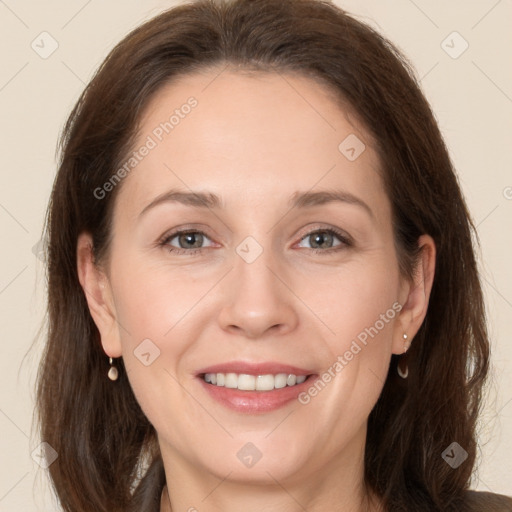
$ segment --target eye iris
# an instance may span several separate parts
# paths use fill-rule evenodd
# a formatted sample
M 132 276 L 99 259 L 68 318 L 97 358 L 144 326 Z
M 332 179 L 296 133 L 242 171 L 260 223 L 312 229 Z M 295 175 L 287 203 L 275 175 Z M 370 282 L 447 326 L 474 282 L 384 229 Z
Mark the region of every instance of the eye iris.
M 311 236 L 314 241 L 311 245 L 313 249 L 314 248 L 318 248 L 314 246 L 316 246 L 318 243 L 318 247 L 322 246 L 323 247 L 325 243 L 326 240 L 332 244 L 332 238 L 333 238 L 332 234 L 324 231 L 320 232 L 318 232 L 312 235 Z
M 203 235 L 199 233 L 187 233 L 180 235 L 179 239 L 180 245 L 180 246 L 184 244 L 186 246 L 187 243 L 190 243 L 194 246 L 191 248 L 200 248 L 202 244 L 203 239 Z M 194 245 L 194 241 L 195 239 L 196 243 Z

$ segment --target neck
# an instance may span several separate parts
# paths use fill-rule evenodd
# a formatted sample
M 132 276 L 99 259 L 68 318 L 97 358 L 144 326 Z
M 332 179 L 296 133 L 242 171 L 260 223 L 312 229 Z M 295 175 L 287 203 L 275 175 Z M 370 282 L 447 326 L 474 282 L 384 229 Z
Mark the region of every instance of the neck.
M 364 439 L 354 439 L 347 445 L 342 453 L 334 454 L 327 464 L 318 467 L 313 463 L 303 463 L 298 471 L 291 477 L 274 478 L 271 471 L 266 471 L 267 483 L 230 479 L 229 475 L 216 477 L 209 472 L 189 463 L 167 445 L 161 444 L 166 476 L 169 487 L 165 486 L 162 493 L 160 512 L 172 512 L 180 510 L 195 512 L 205 510 L 209 512 L 233 512 L 241 510 L 245 512 L 258 512 L 262 510 L 279 510 L 283 512 L 318 512 L 327 510 L 349 512 L 380 512 L 384 510 L 380 500 L 372 494 L 367 492 L 363 483 L 364 469 Z
M 362 499 L 360 504 L 357 508 L 349 509 L 345 508 L 343 505 L 339 505 L 339 509 L 347 512 L 353 510 L 359 512 L 384 512 L 383 506 L 379 499 L 374 495 L 368 495 Z M 173 512 L 170 495 L 166 484 L 162 490 L 160 512 Z M 189 512 L 198 512 L 196 508 L 190 507 L 186 510 Z M 247 502 L 246 500 L 244 509 L 247 509 Z M 305 510 L 301 505 L 300 507 L 301 511 Z

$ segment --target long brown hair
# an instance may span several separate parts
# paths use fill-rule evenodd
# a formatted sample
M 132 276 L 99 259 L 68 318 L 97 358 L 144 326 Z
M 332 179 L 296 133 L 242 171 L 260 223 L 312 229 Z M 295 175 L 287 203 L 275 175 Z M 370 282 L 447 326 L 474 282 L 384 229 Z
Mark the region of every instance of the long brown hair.
M 418 254 L 418 238 L 423 234 L 432 235 L 437 247 L 436 272 L 426 317 L 408 353 L 409 377 L 405 381 L 396 375 L 398 357 L 394 355 L 382 393 L 369 418 L 365 462 L 365 483 L 384 500 L 388 511 L 466 510 L 463 499 L 476 459 L 475 425 L 481 402 L 482 386 L 488 371 L 489 348 L 482 294 L 475 260 L 476 234 L 438 125 L 407 61 L 389 41 L 329 2 L 317 0 L 236 0 L 225 3 L 203 0 L 170 9 L 134 30 L 112 50 L 82 94 L 67 121 L 60 140 L 60 162 L 48 210 L 46 228 L 48 244 L 48 337 L 38 377 L 37 406 L 42 440 L 48 442 L 59 455 L 48 471 L 64 511 L 157 511 L 165 476 L 154 428 L 143 413 L 132 392 L 122 361 L 118 360 L 119 379 L 114 387 L 107 378 L 108 362 L 77 276 L 76 250 L 78 235 L 85 230 L 93 235 L 95 259 L 99 262 L 108 255 L 113 205 L 122 183 L 100 200 L 93 191 L 102 188 L 130 153 L 142 111 L 158 90 L 179 75 L 214 66 L 235 65 L 245 69 L 301 73 L 328 85 L 356 114 L 375 139 L 387 194 L 392 204 L 392 221 L 401 274 L 411 279 Z M 469 454 L 466 461 L 455 470 L 442 459 L 442 453 L 454 440 Z

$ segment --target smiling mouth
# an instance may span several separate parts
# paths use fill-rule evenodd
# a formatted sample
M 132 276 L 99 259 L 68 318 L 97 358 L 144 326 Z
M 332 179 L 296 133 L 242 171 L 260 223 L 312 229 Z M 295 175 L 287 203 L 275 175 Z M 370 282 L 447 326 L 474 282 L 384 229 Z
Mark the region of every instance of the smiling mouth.
M 211 386 L 222 387 L 244 391 L 271 391 L 277 389 L 282 389 L 288 387 L 293 387 L 306 381 L 311 375 L 297 375 L 290 373 L 267 374 L 261 375 L 253 375 L 241 373 L 205 373 L 198 376 Z

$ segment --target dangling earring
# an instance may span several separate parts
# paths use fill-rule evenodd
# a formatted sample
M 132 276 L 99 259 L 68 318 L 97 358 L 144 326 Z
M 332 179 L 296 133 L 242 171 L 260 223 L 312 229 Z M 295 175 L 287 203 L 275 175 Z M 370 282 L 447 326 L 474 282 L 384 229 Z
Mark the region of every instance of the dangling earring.
M 405 360 L 403 361 L 405 369 L 403 371 L 400 365 L 400 364 L 404 358 L 402 357 L 401 356 L 400 360 L 397 365 L 397 370 L 398 374 L 401 378 L 406 379 L 408 376 L 408 367 Z M 409 347 L 409 345 L 407 342 L 408 336 L 404 332 L 403 336 L 404 342 L 404 354 L 406 353 Z
M 117 380 L 118 376 L 118 372 L 117 368 L 112 364 L 113 361 L 111 356 L 109 359 L 109 362 L 111 366 L 108 372 L 108 376 L 110 380 L 115 381 Z

